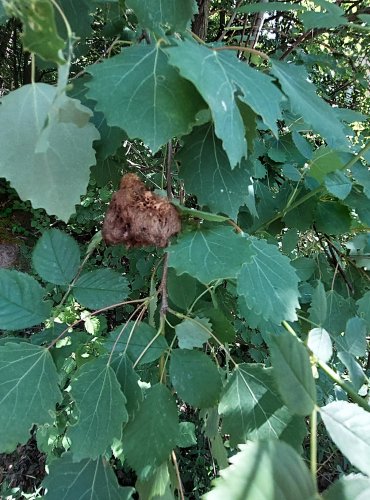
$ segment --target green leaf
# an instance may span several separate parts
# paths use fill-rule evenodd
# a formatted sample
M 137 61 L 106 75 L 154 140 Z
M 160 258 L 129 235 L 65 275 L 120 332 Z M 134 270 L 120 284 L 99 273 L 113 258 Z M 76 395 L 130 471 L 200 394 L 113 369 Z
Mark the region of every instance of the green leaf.
M 84 274 L 78 278 L 73 287 L 73 293 L 77 301 L 87 308 L 94 309 L 99 309 L 111 305 L 119 303 L 126 299 L 129 291 L 127 279 L 112 269 L 107 269 L 101 268 Z
M 175 329 L 176 335 L 178 338 L 179 347 L 182 349 L 192 349 L 195 347 L 201 348 L 206 341 L 210 338 L 209 330 L 212 330 L 211 324 L 210 324 L 208 319 L 195 317 L 194 320 L 190 319 L 186 319 L 177 325 L 176 325 Z
M 42 486 L 48 490 L 43 498 L 50 500 L 84 500 L 87 498 L 98 500 L 108 499 L 113 500 L 130 500 L 135 490 L 129 487 L 120 487 L 116 476 L 106 459 L 100 456 L 97 460 L 83 460 L 77 463 L 74 460 L 73 453 L 64 453 L 61 458 L 54 459 L 49 465 L 49 474 L 43 479 Z
M 363 191 L 367 198 L 370 198 L 370 173 L 367 166 L 365 167 L 366 166 L 360 164 L 356 164 L 356 165 L 352 167 L 352 174 L 357 182 L 362 186 L 363 186 Z
M 105 186 L 109 180 L 113 180 L 118 176 L 118 182 L 121 177 L 122 164 L 118 164 L 118 168 L 114 168 L 115 164 L 111 159 L 104 161 L 108 156 L 115 154 L 122 142 L 127 137 L 124 131 L 117 127 L 109 127 L 103 114 L 94 110 L 92 121 L 99 132 L 100 136 L 100 140 L 95 142 L 94 145 L 98 162 L 93 168 L 96 179 L 98 171 L 100 180 L 105 177 L 107 180 L 100 185 Z M 92 77 L 86 74 L 81 77 L 72 81 L 73 86 L 71 90 L 68 90 L 68 95 L 73 98 L 80 100 L 83 105 L 93 110 L 96 103 L 92 100 L 86 98 L 87 87 L 85 85 L 88 80 Z M 100 171 L 104 168 L 108 170 L 105 175 Z
M 134 370 L 131 361 L 127 355 L 121 353 L 113 356 L 112 359 L 111 366 L 115 373 L 118 381 L 121 387 L 122 392 L 126 398 L 126 408 L 129 416 L 131 419 L 139 408 L 143 398 L 143 393 L 138 383 L 140 379 Z
M 351 354 L 345 351 L 340 351 L 337 355 L 339 359 L 343 364 L 346 367 L 351 384 L 355 391 L 358 392 L 365 383 L 367 385 L 368 380 L 361 365 L 357 361 L 355 357 Z
M 158 359 L 168 347 L 166 339 L 161 334 L 153 341 L 156 336 L 156 330 L 147 323 L 143 322 L 137 324 L 133 321 L 129 321 L 110 332 L 109 336 L 105 344 L 107 350 L 115 349 L 115 352 L 126 352 L 134 364 L 141 355 L 139 365 L 150 363 Z M 144 350 L 145 354 L 142 356 Z M 119 340 L 117 341 L 118 336 Z
M 56 87 L 42 83 L 24 86 L 10 93 L 2 99 L 0 119 L 0 145 L 2 153 L 0 160 L 0 174 L 8 179 L 23 200 L 30 200 L 34 208 L 43 208 L 50 214 L 54 214 L 66 222 L 75 210 L 75 204 L 80 204 L 80 196 L 86 191 L 91 167 L 95 162 L 95 156 L 92 144 L 99 136 L 94 126 L 88 122 L 92 112 L 76 100 L 68 98 L 63 93 L 56 98 Z M 17 129 L 17 134 L 12 133 Z
M 331 173 L 326 176 L 325 181 L 325 186 L 328 192 L 332 194 L 341 200 L 346 198 L 350 192 L 352 188 L 352 184 L 349 178 L 348 178 L 342 171 L 338 170 Z
M 22 35 L 23 49 L 35 53 L 45 60 L 59 64 L 66 62 L 61 51 L 65 46 L 65 42 L 58 34 L 55 21 L 54 8 L 50 0 L 29 0 L 28 2 L 23 0 L 13 0 L 10 2 L 6 1 L 5 5 L 10 16 L 14 16 L 20 19 L 23 24 L 23 31 Z
M 170 453 L 175 446 L 179 436 L 179 425 L 176 404 L 169 390 L 162 384 L 156 384 L 147 391 L 146 397 L 134 419 L 125 426 L 122 440 L 124 453 L 130 466 L 134 469 L 141 479 L 147 478 L 154 472 L 156 468 L 166 461 Z
M 325 363 L 329 361 L 333 353 L 332 344 L 329 333 L 325 329 L 321 328 L 312 328 L 308 334 L 307 345 L 316 357 Z
M 326 178 L 327 174 L 339 171 L 343 167 L 343 163 L 339 157 L 337 152 L 327 147 L 321 147 L 314 152 L 312 160 L 310 164 L 309 175 L 318 181 L 320 184 L 323 183 Z
M 120 54 L 105 61 L 101 64 L 88 67 L 87 71 L 93 75 L 93 79 L 87 82 L 88 92 L 88 97 L 97 101 L 96 109 L 103 112 L 107 121 L 108 125 L 120 127 L 126 131 L 130 138 L 140 138 L 154 153 L 175 136 L 189 133 L 195 122 L 195 115 L 204 104 L 192 85 L 180 77 L 179 72 L 168 64 L 166 53 L 154 44 L 149 46 L 145 45 L 137 45 L 126 49 Z
M 219 405 L 219 412 L 222 418 L 222 433 L 230 435 L 230 445 L 233 447 L 248 440 L 262 440 L 274 438 L 279 439 L 289 427 L 294 418 L 282 401 L 273 381 L 271 368 L 266 369 L 262 365 L 242 363 L 235 368 L 224 389 Z
M 337 235 L 349 232 L 352 220 L 350 215 L 349 208 L 336 201 L 326 201 L 324 202 L 319 202 L 316 207 L 315 211 L 316 229 L 320 232 Z
M 77 371 L 72 380 L 71 387 L 71 394 L 76 406 L 77 423 L 67 429 L 67 435 L 71 442 L 71 450 L 76 461 L 86 458 L 96 459 L 99 455 L 104 453 L 107 447 L 112 444 L 114 438 L 121 439 L 122 426 L 128 419 L 125 403 L 126 399 L 122 393 L 114 371 L 107 363 L 108 357 L 102 356 L 83 365 Z
M 57 229 L 51 229 L 44 232 L 42 236 L 38 241 L 33 251 L 32 258 L 33 265 L 36 271 L 43 280 L 58 285 L 65 285 L 69 284 L 77 272 L 80 262 L 80 251 L 77 242 L 69 235 Z
M 308 352 L 302 342 L 288 332 L 283 332 L 278 335 L 269 335 L 268 341 L 272 359 L 273 373 L 277 383 L 281 395 L 288 408 L 295 414 L 305 416 L 311 413 L 316 403 L 316 390 L 311 368 Z
M 272 321 L 273 323 L 280 324 L 282 320 L 288 320 L 293 321 L 297 318 L 295 309 L 299 306 L 298 278 L 287 257 L 280 253 L 277 247 L 266 242 L 250 236 L 248 240 L 250 244 L 249 249 L 251 257 L 242 267 L 237 279 L 237 290 L 240 300 L 245 301 L 246 307 L 264 319 Z
M 14 330 L 28 328 L 41 323 L 49 317 L 51 313 L 51 303 L 42 301 L 46 292 L 35 279 L 28 275 L 14 270 L 0 269 L 0 329 L 7 330 Z
M 326 500 L 364 500 L 368 497 L 370 497 L 370 478 L 362 475 L 363 474 L 350 474 L 347 476 L 343 476 L 332 484 L 328 489 L 323 492 L 323 498 Z
M 309 279 L 312 275 L 316 269 L 317 265 L 316 261 L 312 258 L 301 256 L 291 261 L 291 264 L 296 271 L 297 275 L 301 281 L 305 281 Z
M 303 23 L 305 30 L 307 30 L 323 28 L 327 30 L 348 24 L 348 20 L 343 16 L 338 15 L 334 15 L 330 13 L 316 12 L 304 12 L 298 15 Z
M 346 326 L 345 332 L 344 339 L 347 345 L 347 349 L 349 353 L 355 356 L 365 356 L 366 354 L 367 345 L 366 336 L 367 332 L 366 325 L 365 321 L 361 318 L 357 317 L 353 317 L 348 320 Z
M 327 317 L 323 325 L 322 325 L 330 334 L 337 341 L 343 342 L 343 339 L 341 335 L 345 330 L 347 321 L 352 317 L 356 315 L 356 311 L 355 304 L 352 298 L 346 299 L 333 290 L 326 293 L 327 301 Z
M 310 316 L 310 320 L 317 325 L 322 325 L 325 321 L 327 316 L 328 308 L 324 286 L 320 280 L 312 293 L 312 297 L 311 306 L 309 309 Z
M 181 75 L 192 82 L 207 103 L 211 111 L 217 137 L 222 141 L 224 149 L 228 157 L 231 167 L 236 166 L 247 153 L 247 143 L 245 137 L 244 123 L 234 95 L 238 92 L 238 99 L 248 105 L 256 113 L 261 116 L 264 122 L 277 137 L 278 133 L 276 121 L 281 118 L 280 103 L 282 95 L 269 76 L 250 67 L 245 63 L 237 59 L 236 55 L 226 51 L 219 51 L 210 49 L 205 46 L 186 40 L 177 42 L 177 46 L 166 49 L 171 63 L 179 69 Z
M 369 198 L 364 195 L 364 194 L 357 189 L 356 190 L 352 190 L 345 200 L 346 205 L 355 210 L 361 222 L 366 225 L 370 227 L 370 202 Z
M 186 273 L 190 274 L 201 282 L 207 284 L 212 281 L 218 279 L 235 278 L 244 262 L 250 258 L 249 241 L 240 235 L 235 233 L 232 228 L 225 226 L 208 227 L 200 226 L 194 232 L 181 234 L 175 243 L 168 248 L 169 260 L 169 267 L 173 267 L 179 275 Z
M 179 425 L 180 429 L 180 433 L 179 437 L 177 441 L 177 445 L 181 448 L 187 448 L 189 447 L 197 444 L 197 441 L 195 433 L 195 426 L 193 422 L 181 422 Z
M 254 13 L 257 12 L 273 12 L 277 11 L 278 12 L 298 10 L 305 10 L 305 7 L 292 3 L 280 1 L 278 2 L 255 3 L 242 6 L 237 9 L 238 12 Z
M 217 308 L 210 307 L 206 307 L 196 311 L 200 317 L 205 318 L 210 321 L 212 330 L 215 337 L 222 343 L 226 342 L 231 343 L 235 341 L 235 328 L 234 326 L 225 315 L 221 309 Z M 223 302 L 223 297 L 221 296 L 219 300 Z
M 165 462 L 156 468 L 151 476 L 144 480 L 138 479 L 135 484 L 136 489 L 140 499 L 169 500 L 176 500 L 171 490 L 171 481 L 168 469 L 167 463 Z
M 61 402 L 62 397 L 58 385 L 59 378 L 50 353 L 47 349 L 22 342 L 21 344 L 9 343 L 0 346 L 0 449 L 2 453 L 13 451 L 17 445 L 26 443 L 30 437 L 30 432 L 33 425 L 53 424 L 55 417 L 55 410 L 56 404 Z
M 214 481 L 214 489 L 204 496 L 204 500 L 223 500 L 227 499 L 260 500 L 284 500 L 311 499 L 315 498 L 315 486 L 311 476 L 301 457 L 290 446 L 283 442 L 273 440 L 251 443 L 240 445 L 241 451 L 229 459 L 231 464 L 228 468 L 220 471 L 220 477 Z
M 184 32 L 189 24 L 193 14 L 193 0 L 162 0 L 153 8 L 152 0 L 127 0 L 126 3 L 127 7 L 133 9 L 138 18 L 139 24 L 151 31 L 158 31 L 159 27 L 161 27 L 175 31 Z M 163 30 L 159 30 L 160 34 Z
M 181 309 L 186 310 L 190 306 L 197 296 L 197 289 L 198 285 L 200 286 L 199 282 L 191 276 L 187 274 L 184 274 L 180 277 L 176 275 L 174 269 L 170 268 L 168 273 L 167 286 L 168 295 L 171 302 L 172 302 Z
M 343 126 L 337 118 L 335 113 L 331 107 L 322 99 L 316 93 L 316 89 L 309 81 L 308 76 L 304 67 L 273 60 L 272 63 L 272 74 L 277 77 L 282 87 L 283 91 L 289 99 L 291 111 L 299 115 L 319 133 L 323 136 L 331 147 L 343 147 L 347 142 Z
M 202 352 L 191 350 L 176 349 L 172 351 L 169 373 L 171 382 L 179 397 L 194 407 L 199 408 L 208 408 L 214 406 L 219 399 L 222 385 L 220 374 L 215 364 L 211 361 L 207 355 Z
M 79 51 L 82 40 L 91 33 L 92 27 L 93 19 L 90 15 L 90 11 L 94 9 L 97 6 L 90 0 L 80 0 L 77 2 L 74 0 L 57 0 L 71 27 L 74 34 L 81 38 L 80 44 L 77 48 L 77 53 Z M 57 21 L 58 31 L 64 39 L 67 37 L 67 33 L 64 21 L 60 15 L 57 15 Z
M 339 449 L 348 459 L 354 466 L 366 475 L 370 475 L 370 413 L 359 407 L 355 404 L 344 401 L 335 401 L 320 409 L 320 413 L 325 426 L 331 438 Z
M 251 183 L 251 177 L 245 161 L 240 165 L 231 170 L 229 161 L 222 147 L 222 143 L 214 134 L 214 130 L 212 124 L 207 124 L 201 127 L 197 127 L 184 141 L 184 145 L 177 157 L 181 163 L 180 176 L 184 181 L 186 190 L 197 196 L 198 205 L 206 206 L 214 212 L 226 214 L 236 221 L 240 206 L 247 204 L 248 208 L 252 205 L 255 214 L 253 187 Z

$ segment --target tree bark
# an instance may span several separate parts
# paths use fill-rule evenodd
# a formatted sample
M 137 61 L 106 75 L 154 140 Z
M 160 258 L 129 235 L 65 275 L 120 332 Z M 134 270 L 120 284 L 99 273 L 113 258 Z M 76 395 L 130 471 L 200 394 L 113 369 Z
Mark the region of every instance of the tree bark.
M 208 27 L 208 20 L 209 12 L 210 0 L 197 0 L 198 8 L 198 14 L 196 15 L 192 24 L 192 31 L 198 36 L 205 41 L 207 35 Z

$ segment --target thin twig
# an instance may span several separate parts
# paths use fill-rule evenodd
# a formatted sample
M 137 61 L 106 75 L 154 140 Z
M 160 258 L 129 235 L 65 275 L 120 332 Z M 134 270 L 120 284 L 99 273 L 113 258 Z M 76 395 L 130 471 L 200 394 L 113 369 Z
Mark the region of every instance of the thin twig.
M 217 40 L 218 42 L 221 41 L 229 30 L 238 12 L 237 11 L 237 10 L 241 5 L 243 2 L 243 0 L 239 0 L 227 24 L 223 30 L 221 34 Z
M 171 455 L 173 464 L 175 469 L 178 482 L 178 487 L 179 495 L 181 500 L 185 500 L 183 485 L 181 479 L 178 464 L 176 455 L 174 451 L 172 451 Z
M 162 298 L 161 311 L 160 309 L 161 315 L 166 315 L 168 308 L 168 300 L 167 287 L 168 265 L 168 253 L 165 253 L 163 265 L 162 279 L 161 282 L 159 289 Z

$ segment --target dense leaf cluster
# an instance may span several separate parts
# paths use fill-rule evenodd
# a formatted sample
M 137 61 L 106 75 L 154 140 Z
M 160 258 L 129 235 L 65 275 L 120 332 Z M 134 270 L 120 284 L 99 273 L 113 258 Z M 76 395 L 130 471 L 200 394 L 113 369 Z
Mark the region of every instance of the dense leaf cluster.
M 198 2 L 191 0 L 162 0 L 155 2 L 132 0 L 1 0 L 0 5 L 0 51 L 26 58 L 31 75 L 12 74 L 5 62 L 0 111 L 0 173 L 16 190 L 19 197 L 67 224 L 90 183 L 111 190 L 123 172 L 134 171 L 155 188 L 165 188 L 182 217 L 182 230 L 166 249 L 105 250 L 99 232 L 84 249 L 68 232 L 53 228 L 45 230 L 32 251 L 32 273 L 0 269 L 0 452 L 10 452 L 35 433 L 39 449 L 47 454 L 49 473 L 43 482 L 47 498 L 131 498 L 135 491 L 144 499 L 200 496 L 212 499 L 317 499 L 317 440 L 321 427 L 348 461 L 345 473 L 323 493 L 323 499 L 350 499 L 370 492 L 369 334 L 370 326 L 369 260 L 370 190 L 370 150 L 366 95 L 356 104 L 367 75 L 357 63 L 358 46 L 365 47 L 369 18 L 366 8 L 320 0 L 294 3 Z M 209 459 L 202 469 L 220 472 L 211 489 L 208 483 L 184 492 L 182 479 L 187 473 L 185 455 L 206 439 Z M 208 33 L 206 41 L 191 30 L 193 15 L 196 19 Z M 128 477 L 132 470 L 137 480 L 119 485 L 115 470 Z M 335 81 L 343 79 L 349 84 L 333 92 Z M 347 50 L 351 70 L 342 62 Z M 344 39 L 344 53 L 334 54 Z M 329 67 L 334 81 L 326 81 Z M 345 47 L 351 36 L 351 54 Z

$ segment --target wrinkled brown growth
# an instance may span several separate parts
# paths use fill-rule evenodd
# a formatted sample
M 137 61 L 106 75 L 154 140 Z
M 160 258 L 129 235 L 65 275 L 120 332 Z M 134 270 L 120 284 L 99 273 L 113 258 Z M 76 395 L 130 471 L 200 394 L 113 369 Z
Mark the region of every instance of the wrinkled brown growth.
M 181 228 L 180 217 L 177 211 L 167 198 L 161 197 L 146 189 L 145 185 L 135 174 L 129 173 L 122 177 L 119 190 L 113 194 L 103 225 L 102 232 L 105 242 L 112 245 L 122 243 L 128 248 L 133 247 L 152 246 L 163 247 L 167 246 L 170 237 L 178 233 Z

